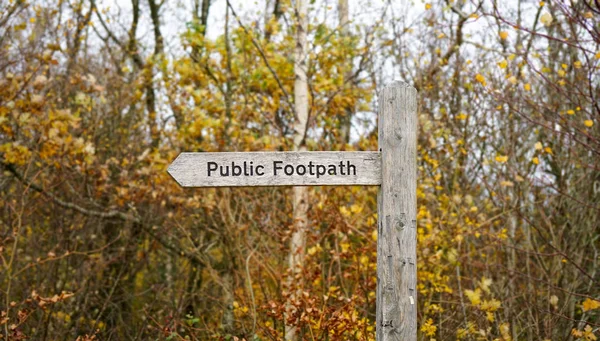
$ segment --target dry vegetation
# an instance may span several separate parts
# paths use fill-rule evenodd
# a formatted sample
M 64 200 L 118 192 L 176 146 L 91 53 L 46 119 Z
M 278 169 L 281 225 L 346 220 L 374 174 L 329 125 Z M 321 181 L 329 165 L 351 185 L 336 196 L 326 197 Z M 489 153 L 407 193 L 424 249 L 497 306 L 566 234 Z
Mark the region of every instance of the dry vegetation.
M 0 338 L 12 340 L 146 340 L 280 340 L 287 325 L 295 327 L 297 340 L 375 340 L 376 187 L 316 187 L 308 189 L 308 224 L 298 269 L 289 270 L 290 240 L 295 231 L 292 188 L 182 190 L 166 173 L 166 167 L 180 151 L 341 150 L 376 150 L 376 132 L 350 139 L 359 113 L 375 112 L 376 94 L 393 73 L 419 90 L 418 279 L 419 340 L 596 340 L 600 326 L 600 5 L 594 0 L 544 1 L 447 0 L 409 5 L 406 13 L 391 1 L 362 5 L 372 20 L 362 23 L 347 15 L 347 2 L 310 4 L 308 14 L 308 113 L 306 141 L 295 141 L 294 56 L 297 22 L 292 0 L 271 0 L 265 14 L 239 13 L 239 4 L 234 2 L 220 18 L 226 28 L 213 39 L 205 35 L 210 9 L 208 0 L 188 2 L 187 30 L 178 34 L 184 52 L 175 54 L 165 42 L 163 16 L 168 7 L 182 10 L 177 1 L 132 0 L 130 11 L 114 12 L 92 1 L 4 0 L 0 6 Z

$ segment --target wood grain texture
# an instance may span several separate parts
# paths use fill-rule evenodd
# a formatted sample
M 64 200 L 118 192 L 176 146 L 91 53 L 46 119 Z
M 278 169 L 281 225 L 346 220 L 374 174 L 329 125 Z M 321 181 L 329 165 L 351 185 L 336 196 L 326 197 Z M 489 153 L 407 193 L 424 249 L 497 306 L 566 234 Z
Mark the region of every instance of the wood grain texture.
M 169 173 L 182 187 L 225 187 L 248 186 L 299 186 L 322 185 L 381 185 L 381 162 L 379 152 L 227 152 L 225 153 L 181 153 L 168 168 Z M 253 176 L 240 175 L 232 176 L 232 162 L 239 167 L 245 162 L 248 174 L 251 161 L 254 168 Z M 229 166 L 229 176 L 220 176 L 220 168 L 208 175 L 208 162 L 213 162 L 221 166 Z M 317 175 L 316 165 L 328 165 L 326 174 Z M 285 170 L 285 165 L 290 165 L 294 167 L 294 175 L 286 175 Z M 307 171 L 304 175 L 297 174 L 298 165 L 304 165 Z M 336 175 L 332 175 L 329 171 L 329 165 L 336 165 Z M 277 175 L 274 174 L 274 161 L 282 162 L 276 165 L 284 168 L 277 169 Z M 265 175 L 256 175 L 257 165 L 263 166 L 259 172 Z M 314 166 L 312 176 L 308 166 L 311 161 Z M 348 163 L 356 167 L 346 171 Z M 340 170 L 340 162 L 345 166 Z
M 378 209 L 377 292 L 376 341 L 417 341 L 416 242 L 416 212 L 417 108 L 417 91 L 412 87 L 402 82 L 394 82 L 383 89 L 379 96 L 379 145 L 382 163 L 382 183 L 378 196 Z

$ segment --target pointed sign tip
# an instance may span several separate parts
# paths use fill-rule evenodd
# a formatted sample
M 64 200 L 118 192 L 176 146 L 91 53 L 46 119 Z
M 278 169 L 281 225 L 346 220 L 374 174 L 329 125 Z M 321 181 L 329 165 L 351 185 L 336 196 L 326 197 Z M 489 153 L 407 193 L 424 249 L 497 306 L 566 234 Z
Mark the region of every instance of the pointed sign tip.
M 184 187 L 185 187 L 179 180 L 176 173 L 177 173 L 177 169 L 176 165 L 178 164 L 178 160 L 181 156 L 184 153 L 180 153 L 169 165 L 166 170 L 169 175 L 170 175 L 172 179 L 176 181 L 179 186 Z

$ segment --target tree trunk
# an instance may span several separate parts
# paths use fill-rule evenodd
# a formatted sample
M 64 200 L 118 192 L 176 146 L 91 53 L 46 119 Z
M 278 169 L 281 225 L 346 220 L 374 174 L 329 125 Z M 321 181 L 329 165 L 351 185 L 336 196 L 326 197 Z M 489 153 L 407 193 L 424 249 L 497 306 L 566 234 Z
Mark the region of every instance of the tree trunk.
M 193 15 L 193 19 L 196 23 L 200 25 L 199 33 L 204 37 L 206 33 L 207 27 L 208 16 L 209 14 L 210 0 L 195 0 L 194 3 Z M 194 48 L 197 49 L 197 47 Z
M 306 0 L 297 0 L 295 9 L 297 14 L 296 33 L 296 45 L 294 53 L 294 70 L 295 74 L 294 95 L 295 101 L 294 105 L 295 113 L 293 144 L 294 151 L 306 151 L 306 144 L 305 142 L 308 118 L 309 117 L 308 102 L 307 63 L 307 48 L 308 8 Z M 292 272 L 292 278 L 299 274 L 301 266 L 304 260 L 304 252 L 306 241 L 306 230 L 308 223 L 307 217 L 308 205 L 308 191 L 306 187 L 293 187 L 293 207 L 294 229 L 291 239 L 290 245 L 289 266 Z M 296 326 L 286 325 L 285 330 L 285 340 L 298 340 Z M 288 304 L 287 315 L 294 313 L 295 308 Z M 296 294 L 293 293 L 289 301 L 295 301 Z
M 345 107 L 345 115 L 340 117 L 340 128 L 339 141 L 342 146 L 348 143 L 350 138 L 351 124 L 353 112 L 353 108 L 349 107 Z M 349 11 L 348 0 L 338 0 L 338 17 L 340 33 L 343 38 L 347 37 L 349 34 Z M 351 59 L 345 61 L 343 66 L 344 70 L 344 81 L 343 86 L 344 88 L 351 87 L 352 83 L 349 80 L 353 74 L 352 70 L 353 66 Z
M 152 143 L 152 148 L 157 148 L 160 141 L 160 130 L 157 121 L 157 106 L 153 80 L 154 76 L 154 67 L 152 62 L 143 73 L 146 75 L 146 101 L 148 113 L 148 120 Z M 160 28 L 160 15 L 159 13 L 162 3 L 158 3 L 154 0 L 148 0 L 150 11 L 151 20 L 152 20 L 155 45 L 153 57 L 155 63 L 158 58 L 162 58 L 164 53 L 164 40 Z
M 221 322 L 221 327 L 223 331 L 226 335 L 230 335 L 234 333 L 234 305 L 233 307 L 234 297 L 232 290 L 234 285 L 233 282 L 233 276 L 231 271 L 226 271 L 222 274 L 223 288 L 223 301 L 225 302 L 225 306 Z
M 265 12 L 265 23 L 264 21 L 265 29 L 265 41 L 269 41 L 273 32 L 272 33 L 272 28 L 269 24 L 271 17 L 272 17 L 273 17 L 275 21 L 278 21 L 282 14 L 281 5 L 281 1 L 279 0 L 275 0 L 273 6 L 272 16 L 271 16 L 270 11 L 270 5 L 271 5 L 270 1 L 267 1 Z

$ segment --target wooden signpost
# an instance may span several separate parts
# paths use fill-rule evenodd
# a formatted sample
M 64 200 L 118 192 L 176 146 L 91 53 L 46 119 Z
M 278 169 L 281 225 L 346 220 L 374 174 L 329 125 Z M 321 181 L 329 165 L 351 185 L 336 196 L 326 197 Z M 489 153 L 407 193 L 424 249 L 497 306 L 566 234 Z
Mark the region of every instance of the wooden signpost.
M 168 172 L 182 187 L 288 186 L 339 185 L 380 185 L 378 195 L 377 294 L 376 336 L 378 341 L 412 341 L 417 339 L 416 244 L 416 200 L 417 118 L 417 90 L 402 82 L 394 82 L 383 89 L 379 96 L 379 115 L 378 120 L 379 150 L 374 152 L 241 152 L 219 153 L 181 153 L 168 168 Z

